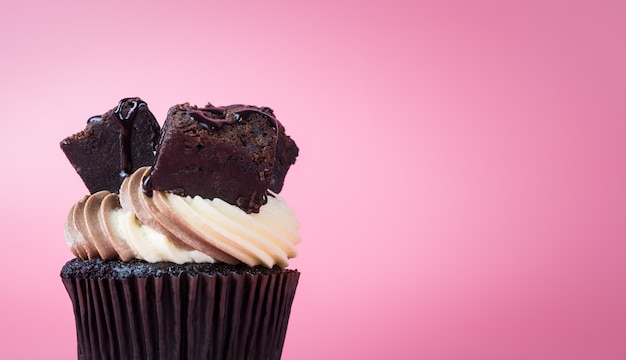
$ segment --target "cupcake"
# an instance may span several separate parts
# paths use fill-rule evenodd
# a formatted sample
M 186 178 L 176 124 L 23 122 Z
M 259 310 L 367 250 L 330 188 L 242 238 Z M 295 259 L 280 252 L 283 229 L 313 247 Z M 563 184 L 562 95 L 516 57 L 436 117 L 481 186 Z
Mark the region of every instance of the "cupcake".
M 298 155 L 298 149 L 270 108 L 241 105 L 219 107 L 209 104 L 202 108 L 185 104 L 172 106 L 161 129 L 145 102 L 138 98 L 127 98 L 103 115 L 90 118 L 84 130 L 63 140 L 60 146 L 91 193 L 77 201 L 70 211 L 65 224 L 65 241 L 75 257 L 63 266 L 61 277 L 72 301 L 76 324 L 79 359 L 280 359 L 291 309 L 300 273 L 286 268 L 289 259 L 295 257 L 299 225 L 292 210 L 278 194 L 282 189 L 286 173 Z

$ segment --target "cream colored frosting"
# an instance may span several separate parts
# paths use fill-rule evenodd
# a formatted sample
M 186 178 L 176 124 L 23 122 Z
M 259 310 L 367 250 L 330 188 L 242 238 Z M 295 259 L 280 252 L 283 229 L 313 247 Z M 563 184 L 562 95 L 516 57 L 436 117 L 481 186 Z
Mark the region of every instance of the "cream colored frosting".
M 104 190 L 85 197 L 74 205 L 68 216 L 65 227 L 66 244 L 78 258 L 128 259 L 137 258 L 151 262 L 168 261 L 177 263 L 196 262 L 209 262 L 244 263 L 251 266 L 260 265 L 270 267 L 274 265 L 287 266 L 289 258 L 297 256 L 295 245 L 301 241 L 298 234 L 299 222 L 295 219 L 293 210 L 277 194 L 269 194 L 267 203 L 261 207 L 259 213 L 248 213 L 218 198 L 210 200 L 199 197 L 183 197 L 155 190 L 150 197 L 142 191 L 142 179 L 150 168 L 141 168 L 124 180 L 118 195 Z

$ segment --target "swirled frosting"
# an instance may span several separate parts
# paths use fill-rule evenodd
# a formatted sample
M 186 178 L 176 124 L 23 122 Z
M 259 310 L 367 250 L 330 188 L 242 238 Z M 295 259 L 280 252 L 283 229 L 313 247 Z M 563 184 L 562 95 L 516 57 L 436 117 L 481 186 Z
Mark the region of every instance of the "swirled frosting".
M 143 167 L 127 177 L 122 184 L 119 195 L 105 190 L 84 197 L 72 207 L 65 224 L 65 240 L 73 254 L 82 259 L 95 258 L 128 260 L 136 258 L 151 262 L 168 261 L 177 263 L 196 262 L 207 262 L 244 263 L 250 266 L 261 265 L 268 267 L 276 266 L 287 267 L 288 259 L 297 256 L 295 245 L 301 241 L 298 234 L 299 222 L 295 219 L 293 211 L 278 195 L 271 193 L 266 204 L 261 207 L 259 213 L 248 213 L 218 198 L 210 200 L 197 196 L 181 196 L 155 190 L 150 197 L 143 192 L 142 180 L 149 171 L 149 167 Z

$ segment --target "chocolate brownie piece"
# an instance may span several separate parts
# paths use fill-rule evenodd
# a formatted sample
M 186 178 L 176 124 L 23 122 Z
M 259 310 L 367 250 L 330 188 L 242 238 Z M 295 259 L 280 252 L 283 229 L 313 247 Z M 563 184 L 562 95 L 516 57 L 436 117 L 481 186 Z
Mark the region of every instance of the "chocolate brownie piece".
M 103 190 L 118 192 L 123 179 L 138 168 L 145 166 L 151 166 L 154 160 L 156 147 L 160 136 L 160 128 L 155 118 L 148 108 L 147 104 L 139 98 L 127 98 L 121 100 L 116 108 L 112 109 L 100 116 L 91 117 L 87 122 L 87 126 L 84 130 L 65 139 L 61 142 L 61 147 L 89 190 L 91 194 Z
M 207 199 L 219 198 L 248 212 L 258 212 L 260 207 L 267 201 L 267 190 L 272 187 L 280 191 L 287 170 L 295 161 L 298 149 L 291 139 L 284 134 L 284 129 L 276 119 L 271 109 L 240 105 L 216 107 L 209 104 L 202 109 L 187 103 L 171 107 L 163 128 L 163 134 L 157 150 L 156 160 L 151 172 L 144 184 L 144 189 L 149 193 L 152 189 L 174 193 L 183 196 L 200 196 Z

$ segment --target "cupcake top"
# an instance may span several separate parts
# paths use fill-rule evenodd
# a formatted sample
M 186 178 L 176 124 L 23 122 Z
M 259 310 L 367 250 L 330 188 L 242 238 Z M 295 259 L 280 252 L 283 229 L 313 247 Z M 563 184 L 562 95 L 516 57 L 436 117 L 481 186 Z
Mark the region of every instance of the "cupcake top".
M 292 211 L 278 194 L 282 189 L 285 176 L 298 154 L 298 149 L 270 108 L 241 105 L 218 107 L 208 104 L 202 108 L 185 104 L 173 106 L 169 111 L 163 127 L 159 128 L 146 103 L 138 98 L 122 99 L 117 107 L 100 116 L 89 118 L 86 129 L 63 140 L 61 147 L 91 193 L 73 205 L 65 225 L 65 238 L 68 246 L 76 256 L 82 259 L 128 260 L 139 259 L 154 262 L 166 261 L 178 263 L 203 262 L 287 267 L 287 260 L 297 255 L 294 247 L 300 240 L 297 232 L 299 225 Z

